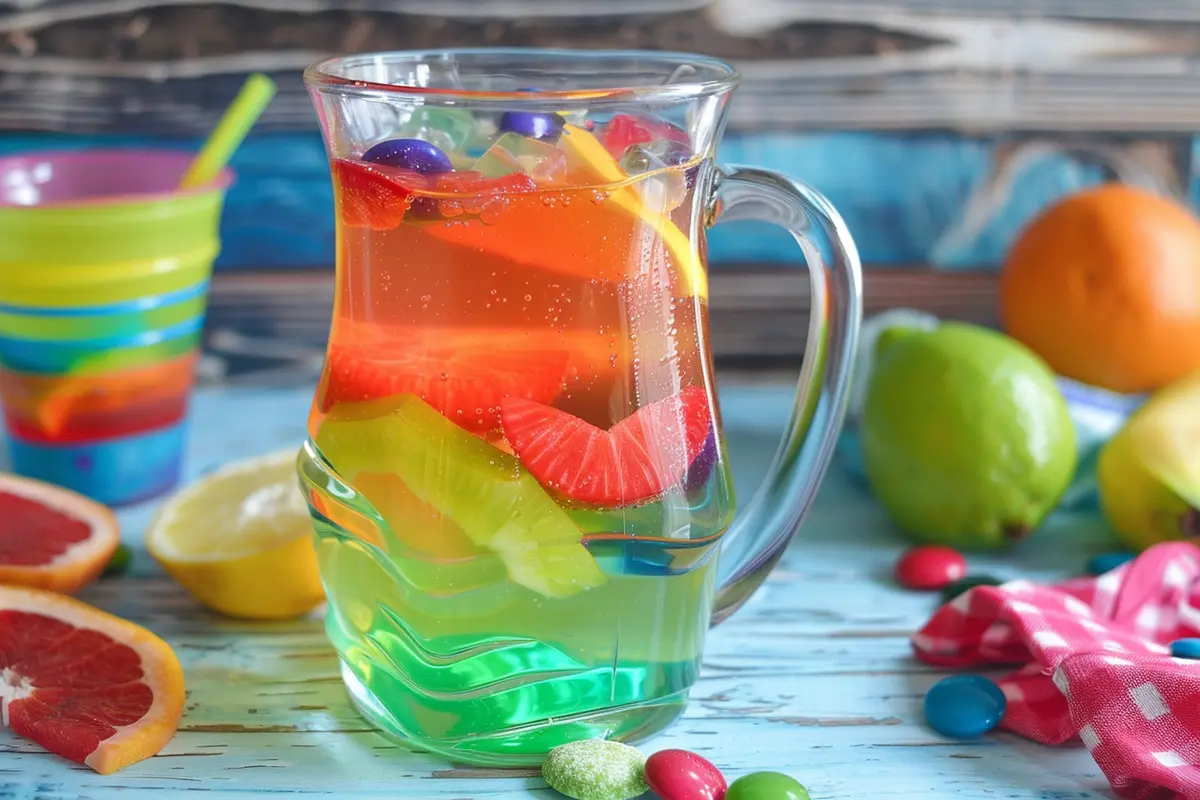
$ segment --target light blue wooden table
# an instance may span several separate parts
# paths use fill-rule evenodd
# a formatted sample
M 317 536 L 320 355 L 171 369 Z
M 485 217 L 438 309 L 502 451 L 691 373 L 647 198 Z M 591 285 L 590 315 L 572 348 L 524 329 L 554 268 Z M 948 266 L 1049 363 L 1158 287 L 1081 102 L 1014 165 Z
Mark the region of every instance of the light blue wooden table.
M 923 726 L 919 704 L 926 689 L 942 676 L 910 658 L 908 636 L 933 610 L 936 597 L 899 590 L 889 582 L 890 567 L 903 545 L 869 495 L 836 466 L 790 551 L 762 591 L 709 638 L 704 667 L 685 718 L 643 749 L 682 747 L 705 754 L 731 777 L 753 770 L 781 770 L 799 777 L 817 799 L 872 800 L 937 797 L 1000 800 L 1112 797 L 1103 776 L 1083 748 L 1047 748 L 1004 733 L 973 742 L 946 741 Z M 180 732 L 160 755 L 107 778 L 40 752 L 38 748 L 0 731 L 0 800 L 247 800 L 259 797 L 400 798 L 491 798 L 556 797 L 532 771 L 506 772 L 455 767 L 433 756 L 406 752 L 373 733 L 349 706 L 319 618 L 272 625 L 223 620 L 199 608 L 139 551 L 133 574 L 89 588 L 84 599 L 150 627 L 174 646 L 186 669 L 189 692 Z M 191 478 L 228 461 L 300 443 L 311 390 L 206 389 L 196 397 L 189 474 Z M 765 470 L 786 410 L 790 388 L 724 384 L 720 395 L 738 490 L 747 497 Z M 1111 546 L 1099 518 L 1082 514 L 1060 516 L 1030 540 L 1004 557 L 974 558 L 971 566 L 998 575 L 1052 579 L 1080 571 L 1088 555 Z M 122 511 L 125 541 L 137 547 L 154 505 Z

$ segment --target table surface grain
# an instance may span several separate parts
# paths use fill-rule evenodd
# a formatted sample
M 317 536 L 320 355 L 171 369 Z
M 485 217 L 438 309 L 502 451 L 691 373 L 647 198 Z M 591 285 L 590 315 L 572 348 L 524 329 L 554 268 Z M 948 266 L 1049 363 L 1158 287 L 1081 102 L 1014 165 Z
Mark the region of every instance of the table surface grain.
M 705 754 L 730 776 L 766 769 L 789 772 L 807 785 L 816 799 L 952 797 L 964 800 L 1111 798 L 1107 782 L 1082 747 L 1049 748 L 1003 733 L 968 743 L 943 739 L 922 725 L 921 698 L 942 675 L 912 660 L 907 638 L 932 612 L 937 597 L 900 590 L 889 581 L 890 566 L 904 544 L 866 492 L 835 464 L 810 514 L 781 565 L 749 604 L 709 636 L 703 670 L 683 720 L 644 746 L 645 751 L 677 746 Z M 106 778 L 42 752 L 37 746 L 0 731 L 0 800 L 225 799 L 270 797 L 403 798 L 507 798 L 556 796 L 533 772 L 459 768 L 433 756 L 408 752 L 375 734 L 350 708 L 319 618 L 269 624 L 227 621 L 205 611 L 161 574 L 140 548 L 141 535 L 156 506 L 150 504 L 121 511 L 125 542 L 138 548 L 132 573 L 86 589 L 84 599 L 147 626 L 174 646 L 186 670 L 189 696 L 179 733 L 161 754 Z M 311 389 L 202 389 L 195 397 L 188 476 L 194 477 L 229 461 L 300 443 Z M 973 557 L 972 566 L 1002 577 L 1056 578 L 1078 572 L 1089 554 L 1112 547 L 1102 521 L 1092 514 L 1060 514 L 1028 541 L 1003 556 Z M 748 497 L 767 467 L 790 398 L 787 386 L 722 386 L 721 402 L 738 491 Z

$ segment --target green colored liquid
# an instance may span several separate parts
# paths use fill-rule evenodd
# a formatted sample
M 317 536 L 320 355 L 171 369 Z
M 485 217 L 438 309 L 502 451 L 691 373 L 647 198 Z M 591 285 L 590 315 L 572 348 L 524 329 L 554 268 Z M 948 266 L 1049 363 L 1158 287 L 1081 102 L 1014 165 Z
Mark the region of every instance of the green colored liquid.
M 329 598 L 328 633 L 342 659 L 345 681 L 360 711 L 380 729 L 407 744 L 465 762 L 508 766 L 540 763 L 546 751 L 569 740 L 600 736 L 624 740 L 640 740 L 668 726 L 682 711 L 698 670 L 715 584 L 717 544 L 733 513 L 730 477 L 720 462 L 705 486 L 684 495 L 678 491 L 650 505 L 600 512 L 565 509 L 586 535 L 585 540 L 605 574 L 603 584 L 565 597 L 546 597 L 511 580 L 503 560 L 486 551 L 459 558 L 435 558 L 416 551 L 367 498 L 333 474 L 311 441 L 300 459 L 303 484 L 322 499 L 314 514 L 319 556 Z

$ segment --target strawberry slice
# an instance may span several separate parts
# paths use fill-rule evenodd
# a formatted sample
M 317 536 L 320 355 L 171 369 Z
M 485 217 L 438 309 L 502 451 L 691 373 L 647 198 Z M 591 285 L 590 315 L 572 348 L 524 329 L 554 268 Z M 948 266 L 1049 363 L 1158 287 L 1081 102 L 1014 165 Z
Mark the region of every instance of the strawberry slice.
M 682 480 L 689 465 L 702 450 L 710 433 L 711 411 L 707 394 L 703 388 L 692 386 L 675 395 L 644 407 L 606 431 L 566 412 L 526 398 L 509 397 L 501 404 L 501 419 L 506 439 L 521 462 L 545 488 L 579 502 L 601 506 L 620 506 L 636 504 L 657 496 Z
M 401 394 L 415 394 L 448 419 L 475 433 L 499 428 L 501 402 L 510 396 L 548 403 L 556 397 L 567 374 L 569 351 L 534 344 L 527 335 L 492 331 L 435 335 L 432 331 L 427 334 L 408 334 L 368 343 L 332 344 L 328 352 L 322 382 L 320 408 L 324 413 L 338 403 L 366 401 Z
M 336 158 L 331 165 L 338 206 L 343 224 L 356 227 L 367 227 L 373 230 L 389 230 L 398 226 L 413 203 L 413 189 L 426 185 L 424 177 L 415 172 L 358 161 Z

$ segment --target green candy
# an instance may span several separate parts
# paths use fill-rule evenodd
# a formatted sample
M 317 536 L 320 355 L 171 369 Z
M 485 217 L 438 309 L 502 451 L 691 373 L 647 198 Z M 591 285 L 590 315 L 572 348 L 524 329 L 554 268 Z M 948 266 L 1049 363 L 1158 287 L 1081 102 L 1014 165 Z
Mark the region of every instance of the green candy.
M 120 575 L 128 571 L 132 561 L 133 555 L 132 550 L 124 544 L 119 544 L 102 573 L 102 577 L 110 577 Z
M 618 742 L 597 739 L 567 743 L 551 750 L 542 766 L 542 775 L 549 787 L 574 800 L 629 800 L 647 792 L 649 788 L 644 777 L 645 756 L 635 748 Z
M 963 593 L 978 586 L 994 586 L 1001 585 L 1005 581 L 986 575 L 978 575 L 976 576 L 968 576 L 949 584 L 941 589 L 942 598 L 947 602 L 951 601 Z
M 733 782 L 726 791 L 725 800 L 810 800 L 810 795 L 803 785 L 790 776 L 776 772 L 757 772 L 742 776 Z

